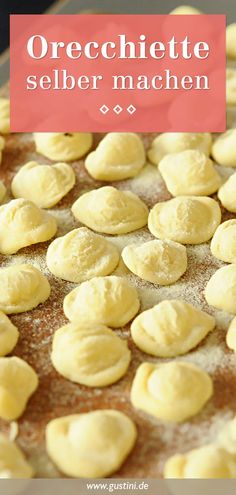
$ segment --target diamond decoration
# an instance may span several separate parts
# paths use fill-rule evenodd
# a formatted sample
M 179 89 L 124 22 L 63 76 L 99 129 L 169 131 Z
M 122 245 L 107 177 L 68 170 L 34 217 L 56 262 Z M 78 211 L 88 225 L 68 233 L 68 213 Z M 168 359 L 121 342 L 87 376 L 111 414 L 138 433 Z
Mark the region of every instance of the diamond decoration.
M 128 108 L 127 106 L 127 112 L 130 113 L 131 116 L 134 112 L 135 114 L 136 108 L 137 107 L 134 107 L 131 103 L 131 106 L 130 104 Z
M 119 105 L 117 104 L 113 109 L 113 110 L 118 116 L 123 110 L 123 108 Z
M 109 108 L 104 104 L 99 108 L 101 109 L 99 109 L 101 113 L 105 115 L 109 110 Z

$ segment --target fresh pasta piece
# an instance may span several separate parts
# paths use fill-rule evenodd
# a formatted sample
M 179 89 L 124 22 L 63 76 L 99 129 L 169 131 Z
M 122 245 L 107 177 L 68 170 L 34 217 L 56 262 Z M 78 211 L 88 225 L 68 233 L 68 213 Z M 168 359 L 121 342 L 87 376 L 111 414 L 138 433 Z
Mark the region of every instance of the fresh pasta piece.
M 213 235 L 221 220 L 221 213 L 219 205 L 215 200 L 207 197 L 185 196 L 179 196 L 168 201 L 157 203 L 150 212 L 148 220 L 148 226 L 151 233 L 156 237 L 162 239 L 167 239 L 185 244 L 200 244 L 209 240 Z
M 163 158 L 159 164 L 159 170 L 169 192 L 174 196 L 183 196 L 188 195 L 205 196 L 210 195 L 217 191 L 221 184 L 221 180 L 220 176 L 213 166 L 213 162 L 203 152 L 196 149 L 197 150 L 188 150 L 167 155 Z
M 0 207 L 0 222 L 1 226 L 0 233 L 0 252 L 3 254 L 13 254 L 22 248 L 37 243 L 46 241 L 52 238 L 55 234 L 57 230 L 57 223 L 53 216 L 37 207 L 33 202 L 23 199 L 15 199 Z
M 231 58 L 236 59 L 236 23 L 231 23 L 233 24 L 228 25 L 226 29 L 226 52 L 228 57 Z
M 72 207 L 72 211 L 76 219 L 90 228 L 95 231 L 107 234 L 122 234 L 134 231 L 143 227 L 147 224 L 148 214 L 148 208 L 138 196 L 131 192 L 127 191 L 122 191 L 110 186 L 106 186 L 86 193 L 79 197 Z
M 216 162 L 223 166 L 230 167 L 236 167 L 236 148 L 235 144 L 236 140 L 236 129 L 230 129 L 224 133 L 219 136 L 214 142 L 212 148 L 212 156 Z
M 23 413 L 30 397 L 35 391 L 38 386 L 38 378 L 36 373 L 28 363 L 20 358 L 13 356 L 15 357 L 0 357 L 0 418 L 10 421 L 19 418 Z
M 51 358 L 54 366 L 58 372 L 66 378 L 74 382 L 91 387 L 105 387 L 118 381 L 126 372 L 130 363 L 131 355 L 126 341 L 118 337 L 114 332 L 104 325 L 96 324 L 89 326 L 82 325 L 78 322 L 68 324 L 56 331 L 53 338 L 53 344 Z
M 42 165 L 34 161 L 31 161 L 21 167 L 13 179 L 11 186 L 12 193 L 15 198 L 24 198 L 34 202 L 39 208 L 50 208 L 58 203 L 73 187 L 75 183 L 75 174 L 71 166 L 65 163 L 58 163 L 54 165 Z
M 227 346 L 231 349 L 236 353 L 236 318 L 235 318 L 232 320 L 227 332 L 226 339 Z M 236 452 L 236 447 L 235 449 L 235 454 Z M 236 441 L 235 439 L 235 443 L 236 445 Z M 236 434 L 236 429 L 235 432 Z M 235 436 L 236 438 L 236 435 Z
M 192 150 L 196 149 L 204 152 L 207 156 L 210 154 L 212 145 L 212 138 L 210 133 L 195 133 L 173 132 L 168 132 L 159 135 L 155 138 L 150 147 L 148 151 L 148 158 L 153 164 L 158 165 L 165 155 L 172 153 L 178 153 L 187 150 L 191 149 Z
M 185 421 L 200 412 L 213 393 L 213 388 L 212 381 L 209 375 L 199 367 L 191 363 L 179 361 L 172 361 L 162 364 L 142 363 L 137 370 L 132 386 L 131 393 L 131 401 L 134 406 L 162 420 L 177 423 Z
M 165 300 L 138 315 L 131 324 L 131 336 L 137 346 L 143 351 L 151 355 L 162 357 L 174 357 L 188 352 L 199 344 L 215 326 L 215 319 L 206 313 L 183 301 L 179 300 Z
M 171 15 L 198 15 L 204 13 L 199 10 L 191 6 L 187 5 L 180 5 L 170 12 Z
M 226 68 L 226 101 L 227 105 L 236 105 L 236 69 L 232 68 Z
M 0 310 L 6 314 L 19 313 L 31 310 L 48 299 L 50 292 L 50 286 L 48 280 L 40 271 L 30 264 L 16 264 L 6 267 L 0 269 Z
M 224 266 L 219 269 L 213 274 L 208 283 L 205 290 L 205 297 L 208 304 L 218 309 L 234 314 L 236 314 L 236 264 L 230 264 L 232 265 Z
M 134 133 L 129 133 L 111 132 L 106 135 L 99 144 L 95 151 L 91 152 L 87 157 L 85 161 L 85 166 L 91 176 L 96 180 L 111 181 L 121 180 L 133 177 L 141 170 L 145 163 L 145 152 L 143 144 L 139 136 Z
M 49 422 L 46 429 L 46 443 L 47 451 L 50 457 L 60 470 L 60 471 L 68 476 L 84 478 L 99 478 L 106 477 L 117 471 L 121 466 L 133 448 L 137 437 L 137 433 L 135 425 L 131 419 L 119 411 L 103 409 L 105 410 L 96 410 L 88 413 L 71 415 L 55 419 Z
M 2 434 L 0 432 L 0 479 L 23 479 L 32 478 L 34 475 L 34 470 L 30 464 L 27 461 L 21 449 L 17 446 L 15 442 L 11 441 Z
M 187 268 L 187 252 L 185 247 L 178 243 L 171 241 L 154 240 L 143 243 L 131 244 L 125 247 L 122 252 L 122 259 L 131 272 L 143 279 L 156 284 L 165 285 L 169 285 L 175 283 L 185 272 Z
M 72 161 L 77 160 L 87 153 L 91 147 L 93 138 L 91 133 L 80 133 L 76 132 L 72 133 L 67 132 L 63 133 L 42 132 L 40 133 L 35 133 L 34 136 L 36 147 L 36 151 L 41 154 L 54 161 Z
M 216 444 L 210 444 L 193 450 L 185 454 L 177 454 L 169 458 L 165 464 L 164 469 L 164 478 L 187 479 L 209 479 L 232 478 L 236 478 L 236 458 Z
M 63 306 L 65 314 L 70 321 L 82 324 L 95 324 L 99 323 L 116 328 L 124 326 L 135 316 L 139 309 L 140 305 L 137 290 L 124 278 L 116 276 L 108 276 L 106 277 L 95 277 L 87 282 L 83 282 L 81 285 L 74 289 L 65 297 Z
M 235 173 L 231 175 L 221 187 L 218 192 L 218 197 L 220 200 L 222 204 L 227 210 L 231 212 L 236 213 L 236 173 Z
M 232 219 L 224 222 L 220 224 L 215 233 L 211 241 L 210 249 L 212 253 L 216 258 L 228 263 L 236 263 L 236 219 Z
M 114 245 L 103 237 L 96 234 L 84 227 L 70 231 L 64 236 L 56 239 L 51 243 L 48 249 L 46 259 L 49 270 L 56 276 L 68 281 L 76 283 L 91 279 L 96 276 L 103 276 L 108 275 L 114 271 L 119 261 L 119 251 Z
M 0 312 L 0 357 L 2 357 L 10 353 L 13 349 L 18 341 L 19 333 L 17 328 L 10 320 L 1 310 Z

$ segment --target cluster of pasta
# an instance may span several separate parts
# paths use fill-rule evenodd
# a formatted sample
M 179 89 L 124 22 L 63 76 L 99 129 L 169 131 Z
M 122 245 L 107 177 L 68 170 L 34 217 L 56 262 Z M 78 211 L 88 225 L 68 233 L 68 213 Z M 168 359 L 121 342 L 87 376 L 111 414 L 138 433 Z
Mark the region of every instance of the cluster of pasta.
M 164 300 L 145 311 L 140 311 L 140 301 L 137 289 L 128 279 L 113 273 L 120 262 L 125 264 L 128 273 L 153 284 L 174 285 L 187 271 L 187 245 L 209 242 L 212 256 L 228 264 L 216 271 L 206 286 L 205 299 L 210 306 L 236 315 L 236 218 L 221 223 L 220 203 L 208 196 L 216 193 L 220 202 L 228 211 L 236 213 L 236 172 L 224 182 L 215 164 L 236 169 L 236 129 L 231 129 L 213 141 L 210 133 L 164 133 L 155 138 L 146 154 L 142 140 L 135 133 L 109 133 L 100 142 L 96 149 L 92 151 L 93 138 L 91 133 L 35 133 L 36 152 L 57 163 L 48 165 L 32 161 L 25 164 L 18 170 L 11 183 L 12 200 L 5 202 L 6 188 L 0 181 L 0 254 L 13 255 L 26 246 L 51 240 L 57 234 L 57 223 L 48 210 L 57 204 L 75 186 L 76 178 L 72 162 L 86 155 L 84 167 L 92 178 L 108 184 L 80 195 L 71 208 L 79 227 L 51 241 L 46 254 L 47 267 L 54 277 L 78 284 L 64 299 L 63 310 L 69 322 L 54 332 L 50 359 L 56 371 L 66 379 L 87 387 L 108 387 L 125 376 L 130 364 L 131 354 L 126 340 L 113 331 L 129 324 L 133 343 L 146 355 L 170 360 L 162 362 L 145 361 L 137 368 L 131 389 L 130 400 L 134 407 L 164 422 L 181 423 L 198 414 L 213 395 L 212 377 L 200 367 L 179 358 L 200 344 L 215 327 L 215 319 L 207 313 L 182 300 L 172 299 Z M 135 423 L 126 415 L 111 408 L 57 418 L 49 422 L 46 429 L 46 445 L 49 456 L 61 472 L 72 477 L 107 477 L 119 469 L 135 445 L 137 434 Z M 22 415 L 31 396 L 38 387 L 38 375 L 27 362 L 16 356 L 9 357 L 18 341 L 19 331 L 6 315 L 29 311 L 48 300 L 51 289 L 47 277 L 31 264 L 12 264 L 0 269 L 0 418 L 11 422 Z M 166 478 L 203 478 L 236 477 L 236 419 L 228 424 L 215 442 L 183 455 L 177 454 L 167 461 L 163 472 Z M 114 182 L 136 177 L 145 166 L 147 158 L 158 170 L 173 199 L 156 203 L 150 212 L 145 204 L 135 193 L 115 187 Z M 34 476 L 34 471 L 17 445 L 0 433 L 0 478 L 28 478 Z M 147 226 L 153 238 L 148 241 L 128 244 L 120 251 L 111 237 L 130 233 Z M 9 134 L 9 101 L 0 97 L 0 133 Z M 227 73 L 227 103 L 235 104 L 236 70 L 229 69 Z M 236 24 L 227 27 L 227 55 L 236 58 Z M 226 340 L 229 348 L 236 352 L 236 317 L 229 326 Z M 178 7 L 172 14 L 200 14 L 197 10 L 190 7 Z M 4 138 L 0 136 L 0 163 L 4 152 Z

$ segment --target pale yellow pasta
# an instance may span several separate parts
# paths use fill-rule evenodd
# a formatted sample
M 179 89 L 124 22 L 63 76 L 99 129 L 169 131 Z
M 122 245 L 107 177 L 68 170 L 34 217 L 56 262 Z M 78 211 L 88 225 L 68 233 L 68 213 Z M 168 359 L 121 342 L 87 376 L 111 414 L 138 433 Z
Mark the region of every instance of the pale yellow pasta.
M 227 56 L 230 58 L 236 59 L 236 23 L 231 23 L 233 24 L 228 25 L 226 29 L 226 48 Z
M 55 419 L 49 422 L 46 428 L 46 443 L 47 451 L 50 457 L 62 473 L 72 477 L 89 478 L 101 478 L 106 477 L 117 471 L 121 466 L 133 448 L 137 437 L 137 433 L 135 425 L 131 419 L 119 411 L 102 409 L 82 414 L 76 414 Z
M 236 354 L 236 316 L 231 322 L 231 323 L 228 329 L 226 337 L 226 342 L 229 348 L 233 350 Z
M 187 5 L 180 5 L 170 12 L 171 15 L 196 15 L 201 14 L 203 13 L 199 10 L 191 6 Z
M 17 328 L 10 320 L 1 310 L 0 312 L 0 357 L 2 357 L 10 353 L 13 349 L 18 341 L 19 333 Z
M 215 321 L 213 317 L 189 304 L 180 300 L 165 300 L 138 315 L 131 324 L 131 336 L 137 346 L 143 351 L 151 355 L 162 357 L 174 357 L 188 352 L 199 344 L 215 326 Z
M 52 238 L 55 234 L 57 230 L 57 223 L 53 216 L 37 207 L 33 202 L 25 199 L 15 199 L 0 207 L 0 222 L 1 226 L 0 233 L 0 253 L 5 254 L 13 254 L 22 248 L 37 243 L 46 241 Z
M 231 175 L 221 187 L 218 192 L 218 197 L 220 200 L 222 204 L 227 210 L 231 212 L 236 213 L 236 173 L 235 173 Z
M 213 274 L 208 283 L 205 290 L 205 297 L 208 304 L 218 309 L 231 313 L 236 314 L 236 264 L 230 264 L 232 265 L 224 266 L 219 269 Z
M 202 151 L 196 150 L 188 150 L 167 155 L 159 162 L 159 170 L 169 192 L 174 196 L 183 196 L 188 195 L 205 196 L 210 195 L 217 191 L 221 184 L 221 180 L 220 176 L 213 166 L 213 163 Z
M 9 440 L 7 437 L 0 433 L 0 479 L 23 479 L 32 478 L 34 474 L 34 470 L 32 466 L 28 463 L 23 453 L 20 449 L 15 442 Z
M 186 196 L 180 196 L 168 201 L 157 203 L 150 212 L 148 220 L 148 226 L 151 233 L 156 237 L 162 239 L 167 239 L 185 244 L 200 244 L 209 240 L 213 235 L 221 220 L 221 213 L 219 205 L 216 201 L 208 197 Z
M 116 276 L 109 276 L 105 277 L 95 277 L 88 281 L 84 282 L 72 291 L 65 297 L 63 306 L 65 314 L 70 321 L 75 322 L 79 322 L 82 324 L 95 324 L 99 323 L 116 328 L 124 326 L 135 316 L 139 309 L 140 305 L 137 290 L 124 278 Z
M 236 105 L 236 69 L 232 68 L 227 68 L 226 71 L 226 101 L 227 105 Z
M 207 155 L 209 155 L 211 151 L 212 142 L 212 138 L 210 133 L 196 133 L 172 132 L 167 132 L 160 135 L 155 138 L 150 147 L 148 151 L 148 158 L 153 164 L 158 165 L 164 156 L 171 153 L 178 153 L 186 150 L 193 149 L 197 149 L 203 152 Z
M 135 194 L 129 191 L 122 191 L 110 186 L 105 186 L 82 195 L 72 206 L 72 211 L 76 219 L 88 227 L 95 231 L 112 235 L 128 233 L 146 226 L 148 215 L 148 208 L 140 198 Z
M 16 419 L 22 415 L 26 407 L 28 401 L 30 397 L 35 391 L 38 386 L 38 378 L 36 373 L 28 363 L 20 358 L 15 356 L 13 357 L 0 357 L 0 418 L 10 421 Z
M 171 361 L 164 364 L 142 363 L 137 370 L 132 386 L 131 393 L 131 401 L 133 406 L 146 412 L 162 420 L 177 423 L 185 421 L 200 412 L 213 393 L 213 388 L 212 381 L 209 375 L 199 367 L 189 362 L 175 361 Z
M 34 161 L 31 161 L 21 167 L 13 179 L 11 186 L 12 193 L 15 198 L 24 198 L 33 201 L 38 207 L 45 208 L 50 208 L 59 202 L 73 187 L 75 183 L 75 174 L 71 166 L 65 163 L 58 163 L 54 165 L 42 165 Z
M 50 285 L 46 277 L 40 271 L 30 264 L 16 264 L 6 267 L 0 269 L 0 310 L 6 314 L 19 313 L 31 310 L 36 307 L 41 303 L 46 301 L 50 294 Z
M 187 252 L 185 247 L 178 243 L 171 241 L 154 240 L 141 243 L 131 244 L 125 247 L 122 252 L 122 259 L 131 272 L 143 279 L 156 284 L 165 285 L 169 285 L 175 283 L 185 272 L 187 268 Z
M 164 467 L 164 478 L 187 479 L 209 479 L 232 478 L 236 478 L 236 458 L 216 444 L 210 444 L 193 450 L 185 454 L 177 454 L 168 459 Z
M 91 147 L 93 138 L 91 133 L 82 133 L 74 132 L 70 133 L 68 132 L 62 133 L 43 132 L 39 133 L 35 133 L 34 136 L 36 147 L 36 151 L 41 154 L 54 161 L 72 161 L 77 160 L 87 153 Z
M 211 241 L 211 245 L 210 246 L 212 254 L 217 258 L 225 262 L 230 263 L 236 263 L 236 219 L 232 219 L 224 222 L 220 224 L 215 233 Z
M 134 133 L 123 133 L 115 132 L 113 133 L 108 133 L 100 142 L 96 150 L 90 153 L 85 160 L 85 166 L 91 176 L 98 180 L 108 181 L 121 180 L 133 177 L 141 170 L 145 163 L 145 152 L 143 144 L 139 136 Z
M 119 380 L 126 372 L 130 363 L 131 355 L 126 341 L 118 337 L 114 332 L 104 325 L 96 324 L 90 326 L 82 325 L 78 322 L 68 324 L 56 331 L 53 337 L 53 344 L 51 358 L 54 366 L 58 372 L 66 378 L 75 382 L 91 387 L 104 387 L 112 384 Z
M 235 144 L 236 140 L 236 129 L 230 129 L 218 137 L 213 144 L 212 149 L 212 155 L 216 162 L 223 166 L 232 167 L 236 167 L 236 148 Z
M 115 246 L 103 237 L 96 234 L 84 227 L 72 230 L 64 236 L 56 239 L 51 243 L 47 251 L 46 259 L 49 270 L 56 276 L 65 280 L 78 283 L 87 280 L 96 276 L 103 276 L 108 275 L 114 271 L 119 261 L 119 252 Z

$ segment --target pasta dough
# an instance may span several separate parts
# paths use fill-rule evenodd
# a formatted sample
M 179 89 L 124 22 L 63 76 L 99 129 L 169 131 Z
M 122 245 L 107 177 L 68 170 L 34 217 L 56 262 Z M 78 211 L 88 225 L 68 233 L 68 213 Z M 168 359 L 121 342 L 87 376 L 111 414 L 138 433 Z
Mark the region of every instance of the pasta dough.
M 0 202 L 2 201 L 6 193 L 6 188 L 2 181 L 0 179 Z
M 220 200 L 222 204 L 227 210 L 231 212 L 236 213 L 236 173 L 233 173 L 228 179 L 221 187 L 218 192 L 218 197 Z M 235 158 L 235 164 L 236 162 L 236 156 Z
M 226 48 L 227 56 L 230 58 L 236 58 L 236 23 L 231 23 L 233 24 L 228 25 L 226 29 Z
M 216 162 L 223 166 L 232 167 L 236 167 L 236 149 L 235 145 L 236 139 L 236 129 L 230 129 L 218 137 L 213 144 L 212 149 L 212 155 Z
M 224 449 L 229 453 L 235 456 L 236 454 L 236 419 L 235 417 L 230 421 L 228 421 L 220 432 L 217 439 L 217 443 Z
M 0 479 L 23 479 L 32 478 L 34 474 L 34 470 L 26 460 L 24 455 L 19 447 L 13 442 L 7 439 L 4 435 L 0 433 Z
M 236 264 L 232 264 L 227 266 L 224 266 L 216 271 L 210 279 L 206 287 L 205 292 L 205 297 L 208 304 L 218 309 L 231 313 L 236 314 Z
M 122 257 L 125 264 L 129 269 L 132 272 L 143 279 L 156 284 L 165 285 L 169 285 L 175 283 L 185 272 L 187 268 L 187 252 L 185 247 L 180 244 L 170 241 L 154 240 L 143 243 L 131 244 L 125 247 L 122 252 Z
M 225 425 L 214 443 L 209 444 L 193 450 L 183 455 L 177 454 L 168 459 L 164 468 L 164 478 L 210 478 L 214 479 L 221 478 L 236 478 L 236 420 L 234 419 Z
M 185 244 L 200 244 L 209 240 L 213 235 L 221 220 L 221 213 L 219 205 L 215 200 L 207 197 L 184 196 L 180 196 L 168 201 L 157 203 L 150 212 L 148 220 L 148 226 L 151 233 L 156 237 L 163 239 L 168 239 Z
M 175 15 L 194 15 L 201 14 L 203 13 L 199 10 L 191 6 L 186 5 L 182 5 L 175 8 L 175 9 L 170 12 L 170 14 Z
M 55 332 L 53 339 L 53 345 L 51 357 L 53 364 L 57 371 L 65 377 L 77 383 L 85 385 L 89 387 L 103 387 L 114 383 L 120 379 L 126 372 L 130 363 L 131 355 L 126 341 L 121 339 L 111 330 L 105 326 L 98 324 L 87 326 L 82 325 L 76 322 L 66 325 Z
M 96 150 L 90 153 L 85 160 L 85 166 L 89 173 L 94 179 L 106 181 L 113 181 L 125 179 L 135 176 L 141 170 L 145 163 L 145 152 L 143 144 L 139 136 L 134 133 L 108 133 L 99 144 Z
M 48 249 L 46 259 L 49 270 L 56 276 L 65 280 L 78 283 L 89 279 L 96 276 L 102 276 L 109 275 L 116 267 L 119 261 L 119 252 L 115 246 L 104 238 L 90 231 L 86 228 L 82 227 L 71 231 L 64 236 L 56 239 L 51 243 Z
M 140 200 L 138 196 L 128 191 L 122 191 L 110 186 L 105 186 L 82 195 L 72 206 L 72 211 L 76 219 L 95 231 L 107 234 L 123 234 L 134 231 L 143 227 L 146 225 L 148 216 L 148 209 L 144 203 Z
M 92 133 L 53 133 L 47 132 L 45 133 L 35 133 L 34 135 L 36 147 L 37 152 L 41 154 L 54 161 L 72 161 L 76 160 L 80 158 L 88 152 L 92 145 Z
M 159 170 L 168 190 L 173 196 L 190 195 L 197 195 L 199 196 L 210 195 L 217 191 L 220 186 L 221 182 L 220 176 L 214 168 L 213 163 L 202 151 L 196 150 L 188 150 L 177 153 L 166 155 L 159 164 Z
M 189 479 L 203 479 L 234 478 L 236 477 L 236 458 L 216 444 L 210 444 L 193 450 L 185 454 L 177 454 L 170 458 L 166 463 L 164 469 L 164 478 Z
M 31 201 L 23 199 L 15 199 L 0 207 L 0 222 L 1 226 L 0 235 L 0 252 L 3 254 L 13 254 L 22 248 L 37 243 L 46 241 L 52 238 L 55 234 L 57 230 L 57 224 L 55 219 L 49 214 L 40 209 Z
M 55 419 L 49 422 L 46 429 L 46 442 L 48 454 L 60 470 L 68 476 L 87 478 L 102 478 L 110 475 L 119 469 L 133 448 L 136 440 L 137 434 L 136 428 L 133 422 L 124 414 L 118 411 L 112 410 L 97 410 L 83 414 L 76 414 Z
M 224 222 L 218 227 L 212 239 L 211 244 L 211 251 L 214 256 L 219 259 L 225 262 L 230 263 L 236 263 L 236 219 L 232 219 Z
M 50 294 L 50 286 L 48 280 L 40 271 L 30 264 L 17 264 L 4 268 L 0 268 L 0 311 L 2 311 L 6 314 L 19 313 L 33 309 L 48 298 Z
M 131 391 L 131 401 L 134 406 L 162 420 L 178 423 L 184 421 L 200 412 L 200 411 L 212 395 L 213 391 L 212 381 L 209 375 L 200 368 L 193 364 L 186 362 L 176 361 L 172 361 L 163 364 L 143 363 L 139 366 L 134 379 Z
M 143 312 L 134 319 L 131 326 L 131 335 L 136 345 L 143 351 L 154 356 L 165 357 L 174 357 L 188 352 L 199 344 L 215 326 L 215 319 L 206 313 L 183 301 L 179 300 L 164 300 L 150 309 Z
M 232 320 L 227 332 L 226 339 L 227 346 L 231 349 L 236 353 L 236 318 L 235 318 Z M 236 429 L 235 432 L 236 434 Z
M 38 207 L 45 208 L 50 208 L 59 202 L 73 187 L 75 183 L 75 174 L 71 166 L 65 163 L 58 163 L 54 165 L 41 165 L 36 162 L 32 161 L 22 166 L 13 179 L 11 187 L 14 198 L 24 198 L 33 201 Z
M 227 105 L 236 105 L 236 69 L 232 68 L 226 68 L 226 101 Z
M 26 407 L 26 405 L 30 397 L 35 391 L 38 385 L 38 378 L 36 373 L 28 363 L 21 359 L 15 356 L 13 357 L 0 357 L 0 416 L 2 419 L 10 421 L 19 418 L 23 413 Z
M 64 310 L 65 314 L 70 321 L 82 324 L 93 324 L 100 323 L 108 326 L 117 328 L 125 325 L 135 316 L 139 309 L 140 304 L 137 292 L 135 287 L 131 286 L 125 278 L 114 276 L 106 277 L 95 277 L 89 281 L 84 282 L 69 293 L 64 300 Z
M 0 136 L 0 163 L 1 165 L 2 157 L 2 152 L 5 146 L 5 142 L 3 138 Z
M 1 96 L 0 101 L 0 133 L 5 134 L 11 133 L 10 132 L 10 103 L 9 99 L 3 98 Z
M 210 133 L 198 133 L 168 132 L 159 135 L 154 139 L 148 152 L 148 158 L 153 164 L 158 165 L 164 156 L 171 153 L 178 153 L 190 149 L 197 149 L 203 152 L 207 155 L 209 155 L 211 151 L 212 142 L 212 138 Z
M 0 312 L 0 357 L 4 356 L 11 352 L 15 346 L 17 342 L 19 335 L 18 328 L 14 325 L 13 325 L 9 318 L 1 311 Z

